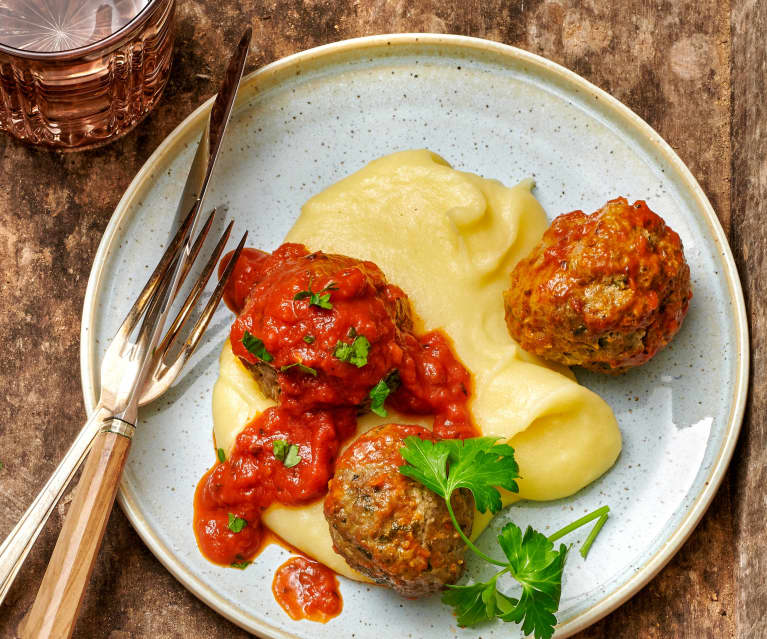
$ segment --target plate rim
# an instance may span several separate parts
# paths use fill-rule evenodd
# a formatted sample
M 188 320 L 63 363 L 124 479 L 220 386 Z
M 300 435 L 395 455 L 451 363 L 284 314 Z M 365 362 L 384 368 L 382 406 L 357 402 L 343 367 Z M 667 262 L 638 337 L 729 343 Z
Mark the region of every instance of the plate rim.
M 652 580 L 680 549 L 702 518 L 716 494 L 731 460 L 742 424 L 748 392 L 750 353 L 747 315 L 740 279 L 726 235 L 710 202 L 692 173 L 667 142 L 646 122 L 616 98 L 562 65 L 525 50 L 495 41 L 461 35 L 422 33 L 372 35 L 339 41 L 292 54 L 253 71 L 243 78 L 242 87 L 269 80 L 288 68 L 342 53 L 386 46 L 441 45 L 491 53 L 542 68 L 600 101 L 603 107 L 633 127 L 675 170 L 704 217 L 721 256 L 735 320 L 737 358 L 736 375 L 726 433 L 703 488 L 689 507 L 685 516 L 658 551 L 644 562 L 627 581 L 603 597 L 599 601 L 558 627 L 555 636 L 564 639 L 586 628 L 616 609 Z M 81 380 L 86 411 L 90 416 L 97 402 L 97 375 L 95 337 L 91 331 L 96 315 L 96 304 L 107 258 L 118 236 L 118 230 L 130 211 L 130 205 L 158 164 L 206 115 L 214 100 L 214 95 L 182 120 L 153 152 L 133 179 L 118 203 L 101 238 L 90 273 L 83 304 L 80 340 L 80 358 Z M 247 631 L 263 633 L 274 639 L 299 639 L 298 636 L 246 614 L 207 586 L 178 559 L 154 533 L 146 520 L 140 515 L 134 496 L 122 481 L 117 498 L 129 521 L 146 545 L 170 573 L 189 591 L 221 615 Z

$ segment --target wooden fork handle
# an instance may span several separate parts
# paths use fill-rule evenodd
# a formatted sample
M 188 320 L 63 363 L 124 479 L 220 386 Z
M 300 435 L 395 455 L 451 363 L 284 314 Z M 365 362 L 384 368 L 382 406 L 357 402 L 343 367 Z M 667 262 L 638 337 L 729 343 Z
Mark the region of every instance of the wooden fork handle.
M 131 442 L 129 437 L 111 432 L 102 432 L 96 437 L 87 460 L 68 513 L 50 560 L 34 603 L 18 629 L 20 639 L 68 639 L 72 634 L 82 600 L 94 566 L 113 504 Z

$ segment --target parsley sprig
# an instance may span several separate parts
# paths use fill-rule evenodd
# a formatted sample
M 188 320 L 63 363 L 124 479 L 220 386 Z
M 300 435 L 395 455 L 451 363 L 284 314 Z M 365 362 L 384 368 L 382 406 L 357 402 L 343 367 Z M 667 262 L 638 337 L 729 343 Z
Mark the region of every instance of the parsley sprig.
M 339 290 L 336 282 L 329 282 L 325 287 L 318 292 L 313 292 L 311 289 L 311 282 L 308 287 L 308 288 L 295 294 L 293 299 L 296 301 L 309 298 L 309 305 L 325 309 L 332 309 L 333 305 L 330 301 L 331 294 L 329 291 Z
M 575 521 L 548 537 L 528 526 L 525 533 L 511 521 L 503 527 L 497 539 L 506 560 L 495 559 L 482 552 L 463 532 L 455 517 L 451 503 L 451 496 L 456 489 L 465 488 L 472 492 L 477 509 L 484 514 L 488 509 L 494 514 L 502 509 L 502 501 L 497 486 L 517 493 L 518 466 L 511 446 L 496 443 L 496 438 L 485 437 L 462 440 L 442 440 L 434 442 L 409 436 L 400 452 L 406 464 L 399 469 L 401 473 L 421 483 L 444 499 L 454 526 L 466 545 L 483 560 L 502 568 L 487 581 L 458 586 L 449 586 L 441 600 L 453 608 L 460 626 L 473 626 L 496 618 L 521 624 L 524 634 L 533 633 L 536 639 L 550 639 L 557 621 L 555 615 L 560 602 L 562 573 L 569 549 L 564 543 L 555 549 L 554 542 L 567 534 L 596 519 L 596 523 L 580 551 L 584 559 L 592 543 L 608 517 L 609 507 L 604 506 Z M 506 574 L 511 575 L 523 588 L 519 599 L 508 596 L 497 590 L 497 579 Z

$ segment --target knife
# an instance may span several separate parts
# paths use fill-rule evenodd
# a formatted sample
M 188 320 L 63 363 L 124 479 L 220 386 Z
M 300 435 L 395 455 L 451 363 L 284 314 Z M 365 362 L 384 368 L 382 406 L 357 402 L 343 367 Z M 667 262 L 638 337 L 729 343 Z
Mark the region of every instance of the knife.
M 52 511 L 85 458 L 95 438 L 102 431 L 103 411 L 96 411 L 80 431 L 72 445 L 36 499 L 0 547 L 0 599 L 1 603 L 21 565 Z M 238 45 L 226 72 L 223 84 L 214 102 L 181 197 L 174 226 L 179 226 L 180 211 L 184 218 L 192 220 L 191 226 L 196 226 L 205 193 L 211 176 L 242 75 L 253 31 L 248 26 Z M 195 236 L 194 229 L 187 226 L 184 231 L 185 239 L 180 257 L 167 273 L 162 297 L 158 292 L 158 304 L 162 311 L 161 320 L 149 322 L 154 326 L 150 342 L 156 344 L 174 296 L 185 276 L 185 263 L 193 260 L 190 238 Z M 135 393 L 145 375 L 154 368 L 147 362 L 155 356 L 148 356 L 141 361 L 129 402 L 134 413 L 136 403 L 146 403 Z M 71 619 L 67 624 L 70 635 L 81 599 L 75 597 L 78 603 L 70 608 Z M 56 598 L 70 597 L 73 593 L 55 592 Z M 84 576 L 83 589 L 90 573 L 83 565 Z M 37 639 L 45 634 L 33 630 L 31 635 Z M 99 546 L 103 529 L 97 539 Z

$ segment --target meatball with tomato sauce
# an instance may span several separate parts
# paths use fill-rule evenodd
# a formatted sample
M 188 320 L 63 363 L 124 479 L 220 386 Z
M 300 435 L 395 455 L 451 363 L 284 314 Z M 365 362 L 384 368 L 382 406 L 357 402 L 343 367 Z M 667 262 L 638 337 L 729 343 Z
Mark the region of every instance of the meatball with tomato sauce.
M 248 280 L 248 293 L 233 294 L 229 301 L 237 304 L 238 315 L 230 334 L 233 351 L 250 370 L 267 396 L 289 403 L 299 399 L 302 406 L 310 403 L 313 407 L 362 406 L 369 403 L 369 390 L 402 364 L 404 350 L 399 346 L 400 332 L 412 329 L 410 302 L 401 289 L 387 282 L 382 272 L 374 263 L 341 255 L 310 252 L 303 245 L 285 244 L 271 254 L 253 255 L 234 271 L 235 279 L 244 270 L 242 277 Z
M 382 395 L 400 411 L 435 415 L 434 432 L 440 437 L 468 437 L 476 434 L 468 407 L 472 377 L 455 355 L 448 338 L 438 330 L 416 336 L 410 300 L 398 286 L 388 282 L 380 268 L 372 262 L 341 255 L 308 250 L 304 245 L 287 243 L 270 254 L 250 249 L 241 254 L 224 297 L 237 316 L 230 332 L 232 351 L 252 373 L 265 395 L 279 402 L 289 412 L 348 409 L 361 413 L 370 409 L 374 394 Z
M 324 502 L 324 513 L 328 523 L 335 550 L 356 570 L 408 597 L 418 597 L 441 589 L 444 585 L 455 583 L 463 572 L 465 545 L 454 527 L 443 499 L 416 481 L 401 474 L 398 469 L 405 463 L 400 452 L 408 435 L 432 440 L 433 434 L 422 427 L 396 424 L 387 424 L 375 428 L 359 438 L 340 456 Z M 470 535 L 474 513 L 473 500 L 468 490 L 454 492 L 451 503 L 458 522 L 465 534 Z
M 630 206 L 625 198 L 616 198 L 591 215 L 576 211 L 557 217 L 530 254 L 516 265 L 511 275 L 511 287 L 504 294 L 505 316 L 510 335 L 526 350 L 544 358 L 567 365 L 578 365 L 597 372 L 617 374 L 646 362 L 668 343 L 680 328 L 691 298 L 690 272 L 679 236 L 641 200 Z

